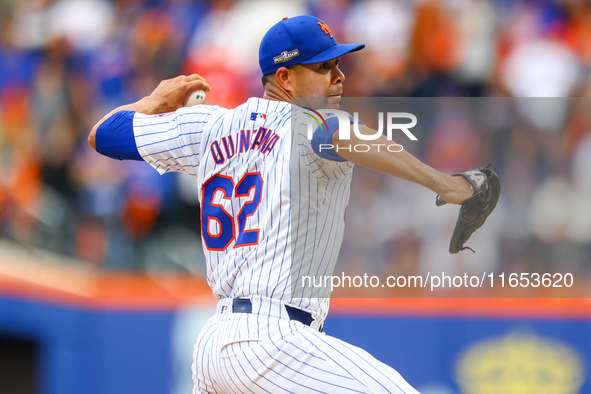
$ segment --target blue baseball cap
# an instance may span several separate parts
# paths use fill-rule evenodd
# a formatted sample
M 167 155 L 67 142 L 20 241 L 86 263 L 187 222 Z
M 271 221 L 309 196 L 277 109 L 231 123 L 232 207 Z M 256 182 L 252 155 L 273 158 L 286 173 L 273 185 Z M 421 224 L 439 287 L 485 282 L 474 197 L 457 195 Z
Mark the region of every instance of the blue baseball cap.
M 310 15 L 304 15 L 291 18 L 285 18 L 269 29 L 262 39 L 259 50 L 259 62 L 263 75 L 274 72 L 281 67 L 288 67 L 295 64 L 308 64 L 324 62 L 334 59 L 350 52 L 358 51 L 366 46 L 362 44 L 338 44 L 331 31 L 324 21 Z

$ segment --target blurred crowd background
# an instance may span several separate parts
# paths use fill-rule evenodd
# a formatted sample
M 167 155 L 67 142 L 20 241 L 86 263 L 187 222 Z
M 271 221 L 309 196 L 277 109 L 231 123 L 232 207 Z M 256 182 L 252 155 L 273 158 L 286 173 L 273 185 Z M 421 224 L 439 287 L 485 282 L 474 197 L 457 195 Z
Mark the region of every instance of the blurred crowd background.
M 404 182 L 357 170 L 345 249 L 345 263 L 367 258 L 383 272 L 413 272 L 431 269 L 431 264 L 463 271 L 475 259 L 483 266 L 506 271 L 564 271 L 585 273 L 591 265 L 591 132 L 591 82 L 591 1 L 534 0 L 405 0 L 256 1 L 234 0 L 206 1 L 176 0 L 0 0 L 0 236 L 32 248 L 58 253 L 104 269 L 139 270 L 174 270 L 200 274 L 204 270 L 196 189 L 191 177 L 173 174 L 160 175 L 145 163 L 112 161 L 94 153 L 85 140 L 91 127 L 109 110 L 149 94 L 162 79 L 197 71 L 213 86 L 206 103 L 232 107 L 262 93 L 257 47 L 264 32 L 283 17 L 309 13 L 325 20 L 340 43 L 366 43 L 365 50 L 343 57 L 341 65 L 346 75 L 345 96 L 353 97 L 471 97 L 481 103 L 484 97 L 560 97 L 564 98 L 520 100 L 514 107 L 498 103 L 484 108 L 478 116 L 464 105 L 442 105 L 430 127 L 410 149 L 424 161 L 450 174 L 492 162 L 502 179 L 503 191 L 499 208 L 472 241 L 477 254 L 447 255 L 447 247 L 457 212 L 453 207 L 433 208 L 433 194 Z

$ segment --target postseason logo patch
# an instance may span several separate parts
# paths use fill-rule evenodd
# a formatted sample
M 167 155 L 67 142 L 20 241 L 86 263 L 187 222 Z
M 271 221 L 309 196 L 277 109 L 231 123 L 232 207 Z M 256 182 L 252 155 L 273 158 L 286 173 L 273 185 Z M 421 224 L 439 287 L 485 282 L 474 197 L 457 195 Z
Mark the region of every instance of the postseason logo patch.
M 273 58 L 275 64 L 276 64 L 288 61 L 295 57 L 299 56 L 299 49 L 295 49 L 291 51 L 285 51 L 280 54 L 280 55 Z

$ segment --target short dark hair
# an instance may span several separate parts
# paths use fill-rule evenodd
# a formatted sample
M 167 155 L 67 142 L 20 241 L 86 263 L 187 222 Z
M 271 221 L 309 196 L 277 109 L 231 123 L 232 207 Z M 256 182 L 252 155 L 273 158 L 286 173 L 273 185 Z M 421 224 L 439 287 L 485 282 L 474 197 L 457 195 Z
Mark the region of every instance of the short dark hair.
M 261 80 L 263 87 L 264 88 L 269 81 L 269 78 L 275 73 L 269 73 L 262 76 Z

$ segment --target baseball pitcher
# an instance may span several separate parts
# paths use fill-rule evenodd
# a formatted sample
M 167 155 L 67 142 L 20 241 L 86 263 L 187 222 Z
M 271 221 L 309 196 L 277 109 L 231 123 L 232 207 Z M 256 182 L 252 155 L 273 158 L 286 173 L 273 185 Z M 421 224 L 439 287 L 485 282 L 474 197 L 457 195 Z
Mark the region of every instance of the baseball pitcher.
M 417 393 L 393 368 L 377 360 L 365 351 L 321 332 L 328 309 L 328 295 L 294 291 L 294 283 L 303 275 L 331 275 L 342 240 L 352 171 L 355 164 L 421 184 L 439 194 L 438 202 L 463 204 L 463 219 L 458 221 L 455 251 L 459 250 L 472 232 L 483 223 L 498 199 L 498 183 L 492 170 L 480 169 L 455 176 L 446 175 L 424 164 L 406 152 L 357 152 L 337 148 L 358 142 L 354 133 L 349 141 L 339 141 L 339 122 L 324 122 L 315 129 L 313 138 L 308 138 L 305 122 L 298 121 L 309 111 L 338 108 L 346 77 L 339 68 L 339 57 L 363 49 L 362 44 L 339 44 L 327 24 L 313 16 L 298 16 L 280 21 L 265 34 L 260 45 L 259 58 L 265 92 L 263 98 L 251 98 L 233 110 L 211 105 L 182 106 L 189 94 L 199 89 L 211 90 L 206 81 L 196 74 L 163 81 L 150 95 L 134 103 L 117 108 L 98 122 L 91 131 L 89 142 L 99 153 L 118 159 L 144 160 L 159 172 L 180 171 L 191 175 L 197 184 L 201 209 L 201 231 L 203 247 L 207 260 L 207 282 L 219 301 L 215 313 L 200 333 L 194 349 L 193 376 L 195 393 Z M 361 125 L 360 132 L 374 135 L 375 131 Z M 336 149 L 319 149 L 320 144 L 331 145 Z

